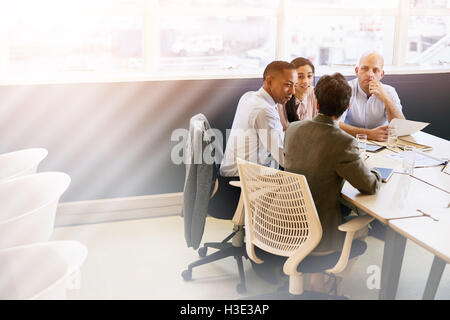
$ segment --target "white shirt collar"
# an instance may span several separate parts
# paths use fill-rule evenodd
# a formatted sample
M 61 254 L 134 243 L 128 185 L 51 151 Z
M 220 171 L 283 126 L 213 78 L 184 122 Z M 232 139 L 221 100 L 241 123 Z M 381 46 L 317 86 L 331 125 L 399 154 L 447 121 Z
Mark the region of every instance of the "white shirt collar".
M 356 83 L 357 87 L 358 94 L 359 92 L 364 98 L 365 96 L 366 100 L 370 97 L 367 97 L 367 94 L 361 89 L 359 85 L 359 81 L 357 79 Z
M 263 98 L 265 100 L 272 106 L 275 108 L 276 108 L 276 104 L 275 102 L 269 93 L 262 87 L 258 90 L 258 94 L 260 94 Z

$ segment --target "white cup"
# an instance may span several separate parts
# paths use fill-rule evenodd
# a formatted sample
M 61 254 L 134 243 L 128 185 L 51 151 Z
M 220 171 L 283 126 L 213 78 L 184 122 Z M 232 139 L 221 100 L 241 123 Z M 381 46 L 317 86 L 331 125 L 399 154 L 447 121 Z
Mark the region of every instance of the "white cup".
M 404 147 L 403 158 L 403 162 L 402 164 L 403 172 L 412 175 L 414 170 L 415 163 L 416 157 L 415 149 L 413 146 L 407 145 Z

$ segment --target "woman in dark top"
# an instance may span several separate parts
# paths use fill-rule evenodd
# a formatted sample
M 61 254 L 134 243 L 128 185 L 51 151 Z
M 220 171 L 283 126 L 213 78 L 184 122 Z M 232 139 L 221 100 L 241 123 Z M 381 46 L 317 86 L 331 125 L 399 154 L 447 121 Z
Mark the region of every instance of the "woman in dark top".
M 315 69 L 311 61 L 302 57 L 300 57 L 290 61 L 296 68 L 298 76 L 298 84 L 296 88 L 295 93 L 289 101 L 284 105 L 278 105 L 278 110 L 284 131 L 290 123 L 296 121 L 314 118 L 317 114 L 317 111 L 315 107 L 315 101 L 314 88 L 312 85 L 314 81 L 314 75 Z

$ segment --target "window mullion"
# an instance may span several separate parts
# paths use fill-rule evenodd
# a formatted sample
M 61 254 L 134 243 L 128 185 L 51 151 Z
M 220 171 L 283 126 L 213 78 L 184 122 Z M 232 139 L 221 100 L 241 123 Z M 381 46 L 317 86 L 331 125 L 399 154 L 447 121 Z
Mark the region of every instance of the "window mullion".
M 143 52 L 144 60 L 145 72 L 151 75 L 155 74 L 159 66 L 160 60 L 160 9 L 158 4 L 158 0 L 145 0 L 145 7 L 143 29 Z
M 285 4 L 285 0 L 280 0 L 280 6 L 278 12 L 277 26 L 276 39 L 276 48 L 275 59 L 278 60 L 283 60 L 286 54 L 286 23 Z
M 0 15 L 0 75 L 6 75 L 8 70 L 9 58 L 9 16 L 7 10 L 1 10 Z
M 408 38 L 408 27 L 410 12 L 410 0 L 400 0 L 399 2 L 397 19 L 396 20 L 396 25 L 394 41 L 393 65 L 398 67 L 405 64 L 406 58 L 406 54 Z

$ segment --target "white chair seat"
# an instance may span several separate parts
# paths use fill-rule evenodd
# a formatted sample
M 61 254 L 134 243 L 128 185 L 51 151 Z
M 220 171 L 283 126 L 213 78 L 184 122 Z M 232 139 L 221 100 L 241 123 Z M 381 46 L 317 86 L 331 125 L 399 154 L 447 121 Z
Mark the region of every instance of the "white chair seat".
M 66 299 L 66 287 L 73 286 L 73 277 L 77 275 L 77 272 L 87 256 L 87 248 L 81 243 L 74 241 L 56 241 L 52 242 L 36 243 L 29 245 L 0 250 L 0 300 L 31 299 Z
M 0 183 L 0 249 L 49 240 L 54 228 L 55 215 L 58 202 L 60 197 L 69 186 L 71 179 L 67 174 L 59 172 L 46 172 L 29 175 L 8 180 Z
M 4 180 L 35 173 L 41 161 L 47 156 L 48 152 L 45 148 L 30 148 L 29 149 L 25 149 L 8 153 L 0 154 L 0 182 Z

